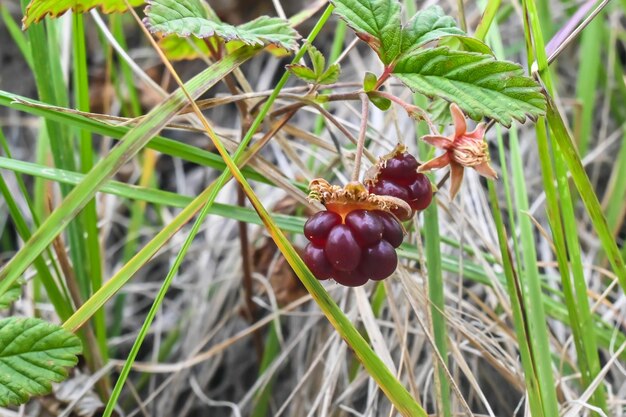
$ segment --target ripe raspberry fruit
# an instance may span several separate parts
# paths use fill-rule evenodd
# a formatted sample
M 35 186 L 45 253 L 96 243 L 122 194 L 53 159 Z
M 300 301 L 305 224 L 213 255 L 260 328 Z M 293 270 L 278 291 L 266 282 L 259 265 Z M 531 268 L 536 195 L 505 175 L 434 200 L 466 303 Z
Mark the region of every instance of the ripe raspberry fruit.
M 335 280 L 337 282 L 345 286 L 352 287 L 356 287 L 364 285 L 369 279 L 366 275 L 360 272 L 360 270 L 344 271 L 338 270 L 334 270 L 332 276 Z
M 397 266 L 397 255 L 393 246 L 389 242 L 382 240 L 372 246 L 366 248 L 362 256 L 363 260 L 359 266 L 360 270 L 373 280 L 381 280 L 391 275 Z
M 353 287 L 363 285 L 370 279 L 381 280 L 391 275 L 396 269 L 398 260 L 395 248 L 401 244 L 403 237 L 403 228 L 395 217 L 387 211 L 394 209 L 406 214 L 412 210 L 401 200 L 384 196 L 370 195 L 362 184 L 351 183 L 345 188 L 332 186 L 323 180 L 315 180 L 311 186 L 311 198 L 322 202 L 328 210 L 318 212 L 307 221 L 304 227 L 304 234 L 310 242 L 305 249 L 303 259 L 315 276 L 322 281 L 331 277 L 343 285 Z
M 406 152 L 406 148 L 402 145 L 397 145 L 395 149 L 389 154 L 382 157 L 377 165 L 372 168 L 368 173 L 365 180 L 369 192 L 378 195 L 387 195 L 402 199 L 410 205 L 412 211 L 408 216 L 404 216 L 400 213 L 392 212 L 401 220 L 408 220 L 413 217 L 416 211 L 421 211 L 428 207 L 432 200 L 433 195 L 431 183 L 426 176 L 417 172 L 419 164 L 413 156 Z
M 319 247 L 323 246 L 326 242 L 329 233 L 335 226 L 342 223 L 342 219 L 340 215 L 336 213 L 328 211 L 315 213 L 306 223 L 304 229 L 304 233 L 308 240 Z
M 323 248 L 316 247 L 313 243 L 309 243 L 305 249 L 303 258 L 308 267 L 309 267 L 318 280 L 324 280 L 330 278 L 333 272 L 333 269 L 330 263 L 327 259 Z
M 335 269 L 343 271 L 352 271 L 357 267 L 361 259 L 361 248 L 355 238 L 350 228 L 346 224 L 342 224 L 335 227 L 330 231 L 324 250 L 327 258 Z
M 384 226 L 382 220 L 378 217 L 377 212 L 362 209 L 350 212 L 345 218 L 345 222 L 352 232 L 359 244 L 364 247 L 371 245 L 379 241 L 383 238 Z
M 378 215 L 383 225 L 383 239 L 390 243 L 394 248 L 399 247 L 403 240 L 404 234 L 402 227 L 396 218 L 392 215 L 386 212 L 380 211 L 374 212 Z

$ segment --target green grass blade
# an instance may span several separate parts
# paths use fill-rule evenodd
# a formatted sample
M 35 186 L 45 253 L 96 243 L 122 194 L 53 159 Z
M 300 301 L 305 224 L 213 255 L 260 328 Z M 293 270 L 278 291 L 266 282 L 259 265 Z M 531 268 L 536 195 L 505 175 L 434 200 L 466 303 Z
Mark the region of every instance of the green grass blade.
M 519 347 L 528 392 L 529 408 L 533 417 L 549 417 L 544 412 L 541 399 L 541 387 L 531 346 L 531 340 L 533 331 L 528 324 L 527 311 L 524 305 L 524 295 L 521 282 L 513 264 L 513 259 L 508 246 L 508 240 L 500 209 L 494 184 L 490 180 L 488 184 L 490 201 L 492 209 L 492 213 L 497 230 L 499 243 L 502 259 L 502 264 L 507 281 L 507 285 Z
M 582 168 L 582 164 L 572 143 L 559 136 L 553 126 L 555 122 L 554 107 L 551 96 L 554 92 L 552 78 L 550 74 L 541 30 L 537 24 L 537 11 L 533 0 L 525 3 L 531 24 L 525 29 L 532 32 L 538 68 L 546 88 L 548 104 L 548 123 L 557 142 L 553 152 L 555 171 L 552 170 L 550 142 L 543 117 L 537 125 L 537 139 L 544 183 L 546 191 L 548 216 L 553 236 L 563 283 L 565 299 L 570 315 L 571 325 L 584 387 L 589 386 L 601 370 L 595 337 L 586 331 L 592 316 L 587 296 L 587 290 L 581 258 L 573 200 L 570 192 L 565 162 L 569 159 L 568 166 L 574 176 L 573 163 L 578 160 L 583 178 L 578 177 L 578 182 L 588 178 Z M 606 394 L 601 383 L 592 395 L 591 403 L 602 410 L 606 410 Z M 608 228 L 600 209 L 594 190 L 589 189 L 586 195 L 579 189 L 584 202 L 596 200 L 597 208 L 607 232 Z M 557 179 L 557 188 L 553 185 L 554 173 Z M 622 261 L 615 244 L 615 254 Z M 597 79 L 596 73 L 596 79 L 585 80 L 594 84 Z M 598 33 L 591 32 L 594 37 Z
M 445 316 L 445 286 L 442 273 L 438 208 L 437 204 L 431 204 L 424 212 L 424 218 L 423 233 L 425 237 L 425 248 L 428 282 L 428 292 L 431 305 L 430 313 L 435 345 L 443 361 L 443 365 L 438 361 L 433 361 L 436 363 L 437 373 L 436 379 L 438 391 L 438 401 L 437 408 L 443 416 L 448 417 L 452 416 L 450 397 L 450 389 L 447 372 L 442 366 L 448 366 L 448 351 L 447 344 L 448 334 Z
M 32 72 L 33 66 L 33 61 L 30 49 L 26 35 L 22 31 L 19 26 L 14 20 L 7 8 L 4 4 L 0 4 L 0 15 L 5 24 L 5 25 L 13 40 L 19 49 L 24 59 Z
M 489 0 L 483 12 L 481 20 L 476 29 L 474 36 L 475 37 L 480 40 L 484 40 L 486 37 L 499 9 L 501 4 L 501 0 Z
M 602 54 L 603 48 L 599 47 L 602 43 L 602 38 L 605 25 L 602 12 L 591 21 L 582 34 L 581 44 L 579 53 L 581 58 L 579 61 L 579 65 L 576 88 L 576 96 L 582 107 L 582 113 L 580 123 L 580 141 L 578 148 L 581 155 L 586 155 L 591 138 L 593 125 L 593 117 L 597 110 L 596 105 L 596 97 L 599 85 L 599 77 L 602 59 Z
M 267 334 L 262 357 L 259 367 L 259 376 L 261 376 L 267 369 L 280 352 L 280 341 L 278 335 L 276 322 L 272 322 L 272 323 Z M 255 395 L 255 402 L 251 417 L 264 417 L 267 415 L 270 403 L 272 390 L 277 376 L 273 376 Z
M 626 267 L 620 253 L 617 243 L 613 237 L 611 231 L 605 218 L 594 188 L 589 179 L 585 171 L 572 139 L 553 101 L 549 98 L 547 118 L 551 131 L 557 143 L 571 173 L 573 181 L 579 193 L 609 261 L 613 269 L 619 280 L 620 285 L 626 292 Z
M 83 273 L 89 281 L 90 293 L 98 290 L 102 285 L 102 264 L 98 229 L 97 222 L 96 201 L 92 199 L 85 207 L 79 218 L 85 230 L 85 248 L 86 262 Z M 72 15 L 74 34 L 73 40 L 74 46 L 74 79 L 75 101 L 77 109 L 86 112 L 90 111 L 89 104 L 89 87 L 84 26 L 84 17 L 80 14 Z M 91 135 L 87 130 L 79 129 L 80 167 L 82 172 L 86 173 L 93 167 L 94 161 L 93 145 Z M 102 309 L 94 315 L 94 330 L 100 353 L 104 362 L 108 361 L 108 355 L 105 313 Z

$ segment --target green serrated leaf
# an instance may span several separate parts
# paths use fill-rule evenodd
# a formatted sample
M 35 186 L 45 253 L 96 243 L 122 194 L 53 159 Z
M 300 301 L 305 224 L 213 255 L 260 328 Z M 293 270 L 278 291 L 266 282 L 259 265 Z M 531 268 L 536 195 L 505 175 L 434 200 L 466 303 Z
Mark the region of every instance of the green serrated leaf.
M 26 318 L 10 317 L 0 321 L 0 406 L 4 407 L 8 405 L 25 403 L 31 396 L 47 394 L 51 389 L 51 383 L 63 381 L 68 376 L 65 368 L 73 366 L 77 363 L 77 355 L 81 353 L 82 347 L 79 339 L 73 334 L 54 324 L 35 318 Z
M 298 34 L 285 19 L 263 16 L 239 26 L 235 26 L 216 20 L 209 10 L 201 0 L 148 0 L 145 23 L 152 32 L 168 35 L 173 34 L 184 37 L 192 35 L 201 38 L 216 36 L 222 38 L 225 42 L 234 41 L 239 41 L 252 46 L 260 46 L 275 45 L 290 50 L 297 49 Z
M 17 280 L 4 294 L 0 295 L 0 310 L 3 310 L 9 308 L 13 302 L 20 298 L 22 291 L 23 280 Z
M 465 32 L 458 28 L 455 19 L 446 15 L 440 6 L 431 6 L 416 13 L 402 29 L 402 45 L 401 49 L 402 53 L 406 53 L 416 49 L 427 43 L 445 36 L 454 35 L 465 35 Z
M 237 27 L 240 37 L 239 39 L 250 45 L 267 45 L 272 44 L 290 50 L 294 50 L 298 49 L 298 45 L 297 41 L 301 36 L 290 26 L 288 21 L 274 17 L 262 16 L 258 18 Z
M 204 38 L 216 35 L 216 31 L 220 25 L 223 25 L 222 31 L 229 30 L 230 40 L 235 38 L 233 26 L 224 24 L 212 18 L 207 7 L 202 0 L 148 0 L 148 5 L 145 10 L 146 17 L 144 20 L 150 31 L 160 33 L 165 35 L 174 34 L 183 37 L 194 35 L 200 38 Z
M 340 65 L 336 63 L 337 64 L 333 64 L 318 78 L 317 83 L 326 85 L 335 83 L 338 79 L 341 71 Z
M 313 70 L 305 66 L 296 64 L 286 66 L 289 71 L 296 76 L 301 79 L 309 83 L 317 83 L 317 77 Z
M 446 47 L 440 47 L 432 49 L 417 50 L 402 56 L 398 61 L 393 71 L 393 75 L 414 91 L 433 97 L 440 97 L 448 101 L 457 103 L 462 110 L 475 120 L 485 117 L 489 117 L 508 127 L 514 119 L 523 123 L 527 117 L 533 119 L 545 113 L 546 105 L 545 99 L 538 84 L 530 78 L 523 75 L 523 69 L 518 65 L 505 61 L 497 61 L 490 55 L 460 51 L 453 51 Z
M 402 43 L 401 4 L 395 0 L 330 0 L 335 7 L 334 12 L 342 18 L 356 32 L 357 36 L 370 45 L 377 53 L 384 64 L 388 66 L 399 54 Z
M 39 21 L 48 15 L 51 17 L 59 17 L 71 9 L 74 13 L 84 13 L 95 7 L 99 7 L 105 13 L 122 12 L 128 9 L 125 0 L 31 0 L 26 9 L 25 15 L 22 21 L 24 29 L 31 24 Z M 144 0 L 129 0 L 130 6 L 138 6 L 144 3 Z
M 391 105 L 391 101 L 389 99 L 382 97 L 368 94 L 368 96 L 371 102 L 378 108 L 383 111 L 385 111 L 389 109 Z
M 307 51 L 312 63 L 313 71 L 318 78 L 321 77 L 324 72 L 325 66 L 326 66 L 326 62 L 325 58 L 321 52 L 316 48 L 312 45 L 309 45 Z
M 363 87 L 365 92 L 373 91 L 376 85 L 378 79 L 375 74 L 374 74 L 370 72 L 366 72 L 366 73 L 363 80 Z

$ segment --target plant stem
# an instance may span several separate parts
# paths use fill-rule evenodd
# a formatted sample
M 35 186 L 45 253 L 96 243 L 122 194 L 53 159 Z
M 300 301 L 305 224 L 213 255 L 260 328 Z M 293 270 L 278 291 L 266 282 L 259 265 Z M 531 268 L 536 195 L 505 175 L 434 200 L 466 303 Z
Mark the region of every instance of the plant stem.
M 366 137 L 367 126 L 369 107 L 369 101 L 367 96 L 364 92 L 360 94 L 361 102 L 361 122 L 359 134 L 357 141 L 357 146 L 355 158 L 354 167 L 351 180 L 354 181 L 358 181 L 362 156 L 364 149 L 364 145 Z
M 393 71 L 393 67 L 389 66 L 387 66 L 377 81 L 376 86 L 375 84 L 374 90 L 378 90 L 382 85 L 389 77 L 390 76 L 392 71 Z

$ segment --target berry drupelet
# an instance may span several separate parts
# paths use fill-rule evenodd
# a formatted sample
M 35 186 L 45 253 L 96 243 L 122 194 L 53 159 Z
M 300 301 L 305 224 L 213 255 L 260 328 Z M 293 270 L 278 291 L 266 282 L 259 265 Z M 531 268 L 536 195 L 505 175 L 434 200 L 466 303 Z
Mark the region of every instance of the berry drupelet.
M 344 188 L 332 186 L 323 180 L 314 180 L 311 184 L 311 199 L 322 202 L 326 207 L 326 211 L 321 211 L 312 216 L 304 225 L 304 234 L 310 242 L 304 250 L 304 260 L 315 276 L 321 280 L 332 278 L 340 284 L 352 287 L 364 285 L 368 280 L 382 280 L 391 275 L 396 269 L 398 260 L 395 249 L 402 243 L 404 231 L 395 216 L 386 211 L 393 210 L 408 215 L 411 211 L 410 206 L 394 197 L 370 195 L 361 183 L 350 183 Z
M 415 158 L 407 152 L 403 145 L 398 145 L 391 153 L 382 157 L 378 163 L 367 172 L 365 182 L 371 194 L 392 196 L 404 200 L 412 209 L 408 216 L 401 213 L 393 213 L 402 221 L 411 219 L 415 213 L 428 207 L 433 197 L 432 187 L 427 177 L 423 174 L 417 172 L 419 164 Z

